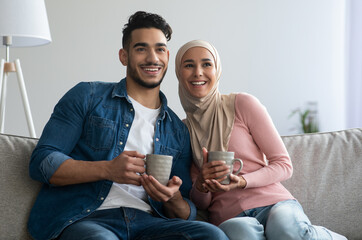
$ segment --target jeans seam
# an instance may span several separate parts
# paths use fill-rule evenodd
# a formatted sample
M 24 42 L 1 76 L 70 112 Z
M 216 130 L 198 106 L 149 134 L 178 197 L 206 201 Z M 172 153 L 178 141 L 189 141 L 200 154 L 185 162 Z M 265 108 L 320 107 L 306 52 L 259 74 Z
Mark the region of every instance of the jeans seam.
M 158 235 L 153 237 L 147 237 L 145 238 L 144 236 L 138 237 L 134 240 L 158 240 L 158 239 L 166 237 L 166 238 L 171 239 L 167 237 L 181 236 L 188 240 L 192 240 L 192 238 L 188 235 L 186 233 L 180 232 L 173 232 L 175 233 L 170 233 Z

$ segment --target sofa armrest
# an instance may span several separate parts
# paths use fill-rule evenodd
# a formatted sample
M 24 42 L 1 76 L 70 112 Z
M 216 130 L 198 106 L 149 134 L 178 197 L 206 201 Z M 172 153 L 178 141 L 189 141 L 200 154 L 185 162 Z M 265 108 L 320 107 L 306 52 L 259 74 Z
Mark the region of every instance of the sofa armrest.
M 0 239 L 31 239 L 27 231 L 27 222 L 30 211 L 41 186 L 41 184 L 33 180 L 29 177 L 28 170 L 29 162 L 31 154 L 37 143 L 38 139 L 2 134 L 0 134 L 0 184 L 1 188 L 0 195 L 1 220 L 0 225 Z
M 282 184 L 296 197 L 303 207 L 312 224 L 324 226 L 347 237 L 349 239 L 360 239 L 361 235 L 361 230 L 362 216 L 360 213 L 362 206 L 362 129 L 347 129 L 349 130 L 321 133 L 287 136 L 282 137 L 292 160 L 294 171 L 292 178 Z

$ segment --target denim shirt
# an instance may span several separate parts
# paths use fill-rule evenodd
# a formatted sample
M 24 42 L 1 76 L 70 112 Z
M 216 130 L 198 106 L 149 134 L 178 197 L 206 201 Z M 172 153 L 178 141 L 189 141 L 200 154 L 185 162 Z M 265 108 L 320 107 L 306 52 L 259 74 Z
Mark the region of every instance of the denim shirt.
M 108 194 L 113 182 L 105 180 L 94 182 L 64 186 L 55 186 L 50 184 L 49 180 L 61 164 L 66 160 L 72 158 L 78 160 L 90 161 L 111 160 L 123 152 L 134 117 L 134 110 L 126 90 L 126 80 L 124 79 L 118 83 L 94 82 L 84 82 L 78 84 L 64 95 L 55 107 L 50 119 L 46 125 L 30 160 L 29 173 L 33 179 L 44 183 L 31 212 L 28 223 L 28 230 L 34 239 L 49 239 L 56 238 L 64 228 L 92 213 L 100 206 Z M 172 155 L 173 160 L 171 176 L 179 176 L 182 180 L 180 192 L 189 205 L 191 212 L 188 220 L 196 219 L 196 208 L 188 198 L 192 184 L 189 172 L 192 158 L 189 134 L 187 128 L 172 110 L 167 107 L 167 99 L 161 91 L 160 96 L 162 104 L 161 111 L 156 122 L 156 126 L 154 138 L 154 153 Z M 166 218 L 163 212 L 163 204 L 149 198 L 150 205 L 157 216 Z

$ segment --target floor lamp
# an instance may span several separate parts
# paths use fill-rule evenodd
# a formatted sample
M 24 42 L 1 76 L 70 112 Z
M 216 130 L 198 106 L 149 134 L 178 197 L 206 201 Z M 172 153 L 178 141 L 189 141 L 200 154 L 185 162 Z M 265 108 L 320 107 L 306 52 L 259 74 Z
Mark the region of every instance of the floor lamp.
M 10 47 L 27 47 L 43 45 L 51 42 L 51 38 L 46 10 L 44 0 L 0 0 L 0 36 L 3 42 L 2 46 L 6 47 L 6 59 L 1 59 L 0 80 L 0 133 L 4 133 L 7 85 L 8 75 L 13 72 L 16 73 L 25 113 L 29 130 L 30 137 L 36 137 L 36 135 L 24 80 L 20 64 L 20 60 L 18 59 L 13 62 L 10 62 Z

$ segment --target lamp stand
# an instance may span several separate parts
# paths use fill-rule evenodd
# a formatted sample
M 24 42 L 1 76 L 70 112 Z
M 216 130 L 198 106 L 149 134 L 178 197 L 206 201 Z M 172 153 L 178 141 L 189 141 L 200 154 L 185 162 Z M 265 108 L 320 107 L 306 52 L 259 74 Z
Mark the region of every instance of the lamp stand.
M 29 131 L 30 136 L 36 138 L 36 135 L 33 121 L 30 109 L 30 107 L 24 81 L 19 59 L 15 60 L 15 62 L 9 62 L 7 56 L 7 62 L 3 59 L 1 60 L 0 79 L 0 133 L 4 133 L 5 113 L 6 100 L 7 80 L 9 72 L 16 72 L 20 91 L 25 112 Z M 8 52 L 7 55 L 8 57 Z

